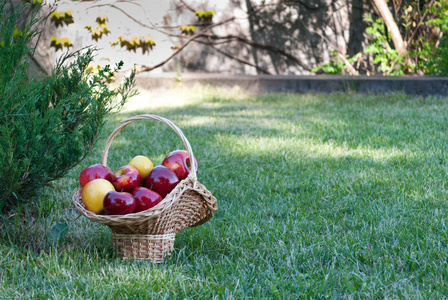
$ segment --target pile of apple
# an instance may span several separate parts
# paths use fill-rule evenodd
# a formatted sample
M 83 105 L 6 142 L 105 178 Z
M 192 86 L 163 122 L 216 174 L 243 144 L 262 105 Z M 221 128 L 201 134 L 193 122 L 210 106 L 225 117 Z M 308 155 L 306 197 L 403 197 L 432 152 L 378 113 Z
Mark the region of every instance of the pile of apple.
M 106 166 L 99 164 L 92 165 L 87 167 L 81 171 L 79 179 L 82 190 L 82 200 L 87 210 L 99 214 L 103 212 L 108 215 L 122 215 L 144 211 L 153 207 L 163 200 L 176 186 L 179 182 L 187 177 L 191 170 L 188 152 L 184 150 L 176 150 L 166 156 L 161 165 L 155 167 L 151 160 L 148 157 L 140 155 L 133 158 L 128 164 L 117 169 L 114 173 Z M 194 161 L 197 171 L 197 162 L 194 157 Z

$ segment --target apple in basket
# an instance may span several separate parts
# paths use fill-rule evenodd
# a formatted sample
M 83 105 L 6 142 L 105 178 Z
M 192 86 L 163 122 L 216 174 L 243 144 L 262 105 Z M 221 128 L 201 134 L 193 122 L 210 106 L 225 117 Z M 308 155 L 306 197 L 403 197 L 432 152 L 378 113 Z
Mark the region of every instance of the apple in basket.
M 132 192 L 132 194 L 135 200 L 136 204 L 135 212 L 138 212 L 147 210 L 155 206 L 162 201 L 162 197 L 156 192 L 151 190 L 144 187 L 136 187 Z
M 87 210 L 91 211 L 97 214 L 104 210 L 103 202 L 107 194 L 112 191 L 115 191 L 114 186 L 108 180 L 99 178 L 101 179 L 95 179 L 89 182 L 83 187 L 81 192 L 82 200 Z
M 132 159 L 128 164 L 136 168 L 139 172 L 140 173 L 142 182 L 144 181 L 154 167 L 154 165 L 151 160 L 147 157 L 142 155 L 138 155 L 133 158 Z
M 158 193 L 163 198 L 173 190 L 180 181 L 174 172 L 170 169 L 164 166 L 156 166 L 150 173 L 146 179 L 145 184 L 146 188 L 150 189 Z
M 120 192 L 131 192 L 135 188 L 140 186 L 141 180 L 141 176 L 139 172 L 135 167 L 128 165 L 121 167 L 115 171 L 112 182 L 116 190 Z
M 163 161 L 162 165 L 174 171 L 179 180 L 183 180 L 187 177 L 191 170 L 191 163 L 188 152 L 184 150 L 177 150 L 168 154 Z M 196 159 L 194 156 L 194 161 L 196 168 L 196 174 L 198 171 L 198 164 Z
M 95 179 L 105 179 L 111 182 L 113 177 L 113 173 L 109 167 L 99 164 L 94 164 L 83 169 L 80 174 L 79 179 L 79 180 L 81 187 L 83 187 L 89 182 Z
M 134 212 L 136 207 L 136 202 L 133 196 L 127 192 L 123 192 L 111 191 L 107 193 L 104 199 L 104 210 L 107 215 L 124 215 L 129 214 Z

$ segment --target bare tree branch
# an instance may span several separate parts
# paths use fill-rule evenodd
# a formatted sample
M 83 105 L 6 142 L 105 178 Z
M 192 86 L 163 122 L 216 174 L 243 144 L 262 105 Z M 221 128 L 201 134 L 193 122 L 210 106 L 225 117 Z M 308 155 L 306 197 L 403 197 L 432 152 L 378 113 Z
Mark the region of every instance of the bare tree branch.
M 306 8 L 308 10 L 313 10 L 311 11 L 318 10 L 319 10 L 323 8 L 327 8 L 332 5 L 338 1 L 333 0 L 329 3 L 328 4 L 318 5 L 312 6 L 308 3 L 304 1 L 296 0 L 286 0 L 281 2 L 282 3 L 286 5 L 289 4 L 299 4 Z
M 117 6 L 113 4 L 97 4 L 99 5 L 94 5 L 89 7 L 88 9 L 94 8 L 97 7 L 102 7 L 107 6 L 116 9 L 121 12 L 127 17 L 139 25 L 150 29 L 154 29 L 155 31 L 156 27 L 154 26 L 149 26 L 149 25 L 142 22 L 135 18 L 124 10 Z
M 254 47 L 279 53 L 303 67 L 306 71 L 311 71 L 312 69 L 300 59 L 297 57 L 276 46 L 267 44 L 258 43 L 248 39 L 246 37 L 238 35 L 232 35 L 220 36 L 212 34 L 202 34 L 208 38 L 212 39 L 216 39 L 220 40 L 224 39 L 237 40 L 241 42 L 245 43 Z
M 168 58 L 157 64 L 152 66 L 145 66 L 138 71 L 138 73 L 144 72 L 148 72 L 162 66 L 172 59 L 174 57 L 180 52 L 189 44 L 193 41 L 202 36 L 203 33 L 208 30 L 214 27 L 222 25 L 228 22 L 234 21 L 234 17 L 231 18 L 224 21 L 207 26 L 207 27 L 197 34 L 193 35 L 190 39 L 179 48 L 170 56 Z
M 266 50 L 275 52 L 280 54 L 295 62 L 304 68 L 305 70 L 310 71 L 313 69 L 307 65 L 301 60 L 297 57 L 276 46 L 254 42 L 254 41 L 250 40 L 243 36 L 231 35 L 221 36 L 213 34 L 205 33 L 201 33 L 200 36 L 214 41 L 204 41 L 196 40 L 194 41 L 206 45 L 215 45 L 224 44 L 236 41 L 242 42 L 254 47 Z M 172 37 L 183 38 L 184 36 L 174 34 L 164 33 Z M 220 40 L 219 42 L 215 42 L 216 40 Z
M 354 76 L 358 76 L 359 74 L 359 72 L 354 68 L 343 54 L 339 51 L 337 51 L 338 55 L 338 57 L 342 60 L 348 71 L 350 75 Z
M 424 14 L 417 25 L 415 29 L 408 40 L 406 40 L 406 46 L 408 46 L 411 41 L 412 41 L 418 30 L 422 24 L 427 15 L 429 11 L 430 10 L 426 10 Z M 435 0 L 432 0 L 427 6 L 427 7 L 431 7 L 433 5 Z
M 251 66 L 255 68 L 259 71 L 265 74 L 270 75 L 274 75 L 268 71 L 267 70 L 256 65 L 246 60 L 239 58 L 228 53 L 223 51 L 217 47 L 209 40 L 207 44 L 208 45 L 215 50 L 225 56 L 235 60 L 241 63 Z
M 196 10 L 189 5 L 183 0 L 179 0 L 186 8 L 196 14 Z
M 338 56 L 342 61 L 346 67 L 350 75 L 354 76 L 358 76 L 359 72 L 352 66 L 338 46 L 337 46 L 326 37 L 320 32 L 312 30 L 302 21 L 303 26 L 311 33 L 317 34 L 329 44 L 333 47 L 338 54 Z

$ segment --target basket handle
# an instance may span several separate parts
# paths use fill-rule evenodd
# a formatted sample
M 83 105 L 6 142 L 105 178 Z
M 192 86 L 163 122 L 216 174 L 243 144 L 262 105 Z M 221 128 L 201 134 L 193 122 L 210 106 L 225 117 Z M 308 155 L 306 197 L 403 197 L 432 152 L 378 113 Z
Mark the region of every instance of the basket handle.
M 128 125 L 136 121 L 143 120 L 152 120 L 161 122 L 171 127 L 182 140 L 185 147 L 188 153 L 190 160 L 191 164 L 191 171 L 188 176 L 197 181 L 196 166 L 193 159 L 194 155 L 189 142 L 179 127 L 178 127 L 168 119 L 156 115 L 146 114 L 142 115 L 137 115 L 128 119 L 121 121 L 115 128 L 108 138 L 106 142 L 105 150 L 102 155 L 102 159 L 101 161 L 102 165 L 107 166 L 108 151 L 115 137 Z

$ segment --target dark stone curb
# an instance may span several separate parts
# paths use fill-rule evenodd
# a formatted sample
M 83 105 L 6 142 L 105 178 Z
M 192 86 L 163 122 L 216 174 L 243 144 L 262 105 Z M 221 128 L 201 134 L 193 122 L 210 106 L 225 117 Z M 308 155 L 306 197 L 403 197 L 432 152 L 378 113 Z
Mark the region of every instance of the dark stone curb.
M 357 76 L 359 77 L 323 75 L 313 76 L 286 76 L 282 75 L 276 76 L 262 75 L 258 76 L 238 75 L 230 75 L 199 73 L 189 73 L 180 75 L 181 83 L 188 86 L 196 83 L 215 86 L 228 87 L 237 86 L 244 90 L 252 92 L 282 92 L 303 93 L 314 92 L 319 93 L 342 92 L 356 91 L 362 93 L 381 94 L 401 92 L 412 95 L 430 96 L 431 95 L 448 97 L 448 77 L 415 77 L 409 76 L 389 77 Z M 174 73 L 150 74 L 143 73 L 136 76 L 137 87 L 144 89 L 151 89 L 163 87 L 168 88 L 176 85 L 176 79 L 178 76 Z

